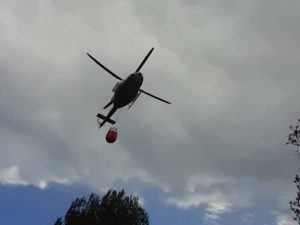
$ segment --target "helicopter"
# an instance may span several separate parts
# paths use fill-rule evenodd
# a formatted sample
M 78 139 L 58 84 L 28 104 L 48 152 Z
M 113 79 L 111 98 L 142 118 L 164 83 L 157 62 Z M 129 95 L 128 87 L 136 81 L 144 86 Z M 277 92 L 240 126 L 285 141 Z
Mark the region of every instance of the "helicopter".
M 105 109 L 112 105 L 112 107 L 106 116 L 99 113 L 97 113 L 99 129 L 107 122 L 113 125 L 117 122 L 111 119 L 112 115 L 120 108 L 125 107 L 123 106 L 129 105 L 128 109 L 130 109 L 139 96 L 143 93 L 151 97 L 168 104 L 172 104 L 170 102 L 165 100 L 150 93 L 142 89 L 141 88 L 143 81 L 143 75 L 140 71 L 147 60 L 155 48 L 151 48 L 151 49 L 137 68 L 134 72 L 130 74 L 124 79 L 117 75 L 106 67 L 90 54 L 88 52 L 87 54 L 91 59 L 103 69 L 118 80 L 120 81 L 117 82 L 112 90 L 114 94 L 110 101 L 102 108 Z M 102 122 L 99 122 L 99 119 L 102 119 Z

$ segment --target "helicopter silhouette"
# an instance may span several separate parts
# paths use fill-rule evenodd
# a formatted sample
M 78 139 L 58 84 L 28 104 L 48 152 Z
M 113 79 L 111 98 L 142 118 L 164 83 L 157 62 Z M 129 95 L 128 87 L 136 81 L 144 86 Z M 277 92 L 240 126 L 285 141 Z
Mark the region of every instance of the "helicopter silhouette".
M 113 89 L 114 94 L 110 101 L 105 105 L 103 109 L 105 109 L 111 105 L 113 105 L 107 115 L 105 116 L 99 113 L 97 115 L 98 118 L 104 120 L 100 123 L 99 121 L 99 129 L 107 122 L 111 124 L 115 124 L 115 121 L 111 119 L 112 115 L 120 108 L 125 107 L 123 106 L 129 105 L 129 109 L 141 94 L 142 93 L 161 101 L 168 104 L 172 104 L 170 102 L 165 100 L 150 93 L 142 89 L 141 88 L 143 81 L 143 75 L 140 71 L 143 66 L 153 51 L 154 49 L 153 47 L 148 53 L 135 71 L 129 75 L 124 79 L 114 73 L 102 64 L 96 59 L 88 53 L 87 54 L 91 59 L 103 69 L 111 75 L 121 81 L 116 83 Z

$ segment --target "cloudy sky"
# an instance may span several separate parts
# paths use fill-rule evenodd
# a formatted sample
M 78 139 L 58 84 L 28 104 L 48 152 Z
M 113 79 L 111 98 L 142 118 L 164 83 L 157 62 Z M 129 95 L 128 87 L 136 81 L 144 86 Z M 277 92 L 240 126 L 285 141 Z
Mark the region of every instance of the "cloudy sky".
M 56 218 L 63 215 L 73 198 L 95 192 L 101 194 L 109 188 L 124 188 L 127 193 L 138 194 L 150 217 L 150 224 L 200 225 L 243 224 L 282 225 L 293 224 L 288 203 L 296 193 L 293 182 L 294 174 L 300 171 L 299 158 L 293 153 L 293 148 L 285 145 L 286 137 L 289 133 L 288 125 L 295 123 L 300 115 L 299 97 L 300 45 L 300 2 L 293 0 L 226 0 L 169 0 L 159 1 L 131 0 L 127 1 L 71 0 L 0 0 L 0 215 L 3 225 L 30 224 L 53 224 Z M 120 110 L 115 116 L 119 132 L 117 142 L 112 145 L 107 144 L 104 138 L 109 125 L 98 131 L 95 116 L 98 112 L 106 114 L 102 109 L 112 96 L 111 90 L 116 81 L 87 57 L 86 52 L 90 53 L 121 77 L 125 77 L 136 69 L 143 58 L 153 46 L 154 51 L 142 70 L 144 74 L 144 89 L 171 101 L 171 106 L 142 95 L 130 110 Z

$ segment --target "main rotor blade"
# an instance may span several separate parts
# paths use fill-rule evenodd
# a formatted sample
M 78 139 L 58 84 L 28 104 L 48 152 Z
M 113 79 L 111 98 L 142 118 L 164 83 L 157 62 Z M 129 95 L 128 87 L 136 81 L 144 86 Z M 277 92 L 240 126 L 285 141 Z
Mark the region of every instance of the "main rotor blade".
M 153 95 L 141 89 L 140 90 L 141 92 L 156 99 L 166 103 L 168 104 L 172 104 L 171 103 L 163 99 Z
M 155 48 L 152 48 L 143 60 L 139 66 L 136 70 L 135 72 L 139 72 L 139 71 L 147 60 L 150 55 L 154 49 Z
M 96 59 L 91 55 L 88 53 L 86 54 L 97 64 L 110 74 L 114 77 L 119 80 L 123 80 L 123 79 L 111 71 L 102 64 Z

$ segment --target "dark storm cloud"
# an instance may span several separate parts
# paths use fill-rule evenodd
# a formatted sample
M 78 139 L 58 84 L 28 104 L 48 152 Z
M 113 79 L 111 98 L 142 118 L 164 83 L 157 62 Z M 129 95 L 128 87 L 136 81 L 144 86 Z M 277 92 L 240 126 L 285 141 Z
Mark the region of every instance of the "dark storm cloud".
M 208 207 L 208 212 L 220 213 L 232 211 L 238 197 L 243 194 L 250 203 L 258 196 L 265 195 L 274 184 L 278 185 L 269 195 L 280 195 L 279 199 L 288 199 L 281 190 L 291 190 L 290 179 L 299 166 L 295 157 L 283 150 L 289 124 L 298 118 L 299 107 L 296 103 L 298 98 L 299 45 L 297 41 L 299 36 L 297 3 L 288 0 L 284 4 L 279 1 L 225 1 L 130 1 L 126 2 L 116 1 L 108 3 L 90 0 L 86 1 L 28 1 L 4 2 L 0 14 L 1 46 L 0 109 L 1 153 L 7 157 L 1 163 L 3 169 L 18 167 L 21 178 L 35 184 L 44 181 L 64 180 L 84 182 L 98 188 L 105 188 L 115 180 L 137 178 L 160 187 L 166 191 L 167 202 L 183 207 L 198 206 L 212 202 Z M 115 80 L 90 61 L 84 54 L 88 51 L 120 76 L 124 77 L 134 70 L 152 46 L 157 47 L 143 69 L 145 78 L 144 89 L 170 100 L 173 104 L 169 106 L 142 95 L 128 113 L 123 110 L 118 114 L 120 136 L 117 144 L 110 146 L 103 141 L 104 131 L 96 131 L 95 114 L 110 98 Z M 196 202 L 188 202 L 194 195 Z M 257 187 L 249 192 L 248 186 Z M 244 203 L 236 206 L 248 205 Z

